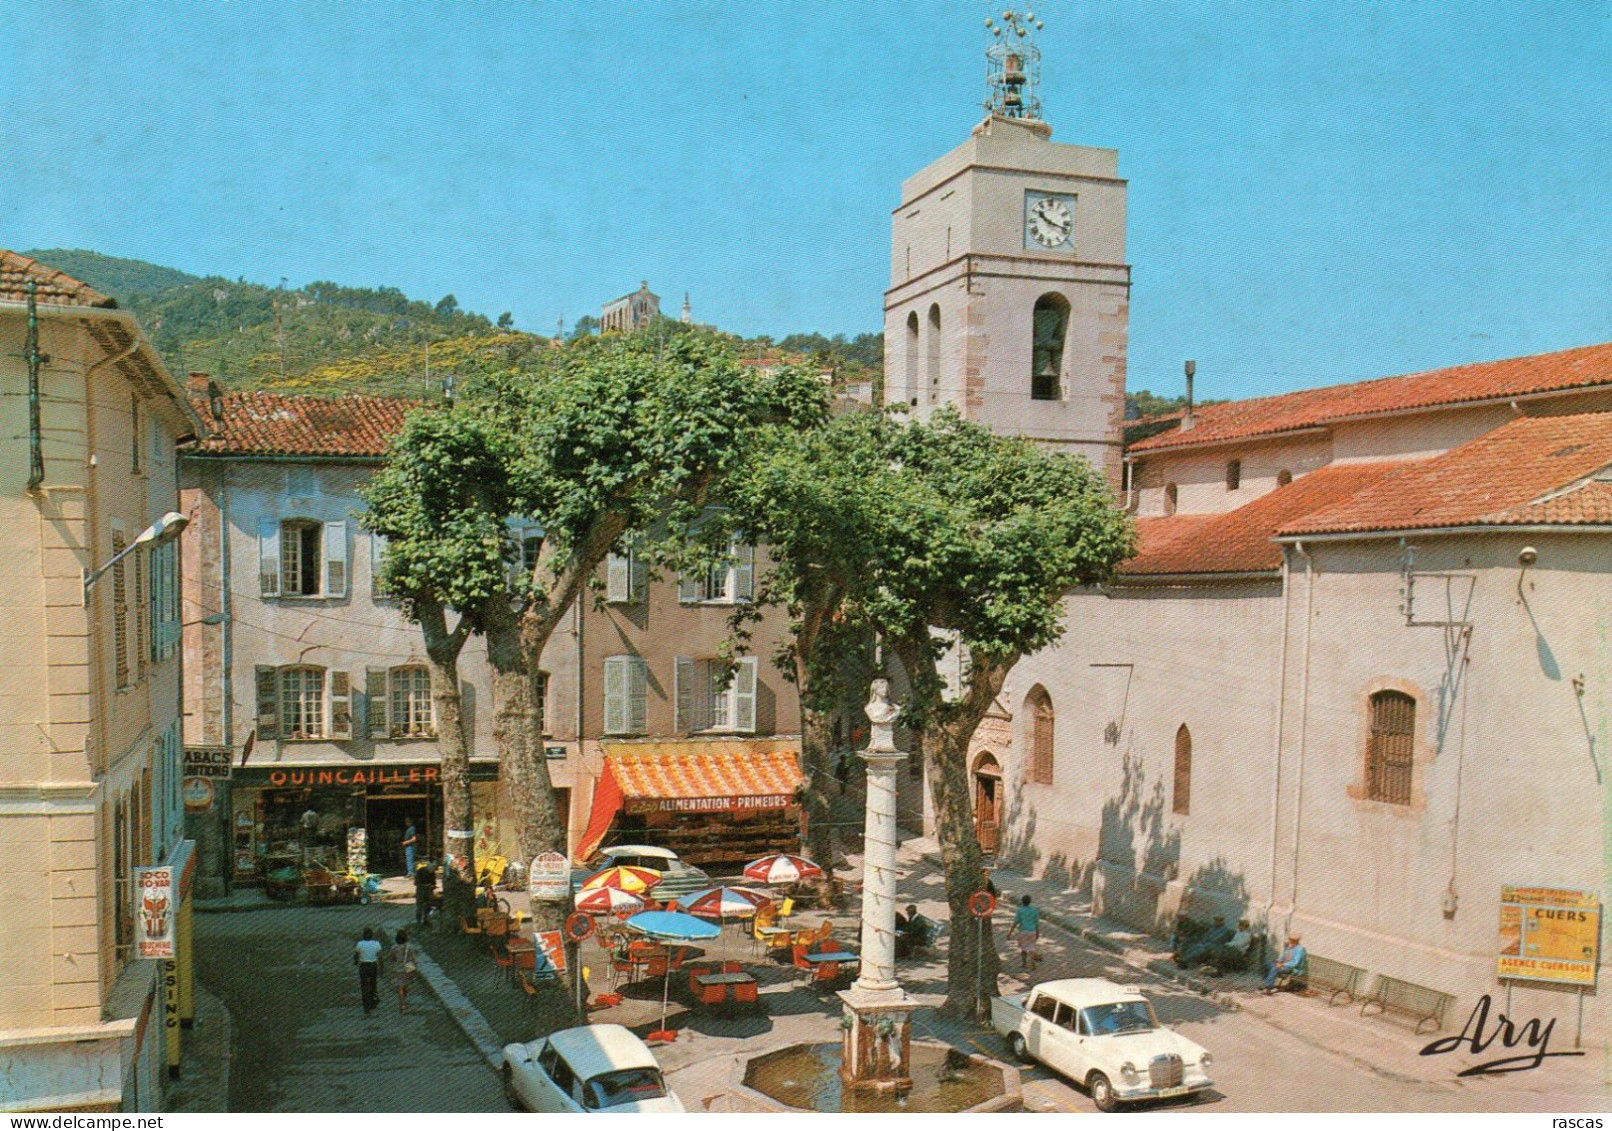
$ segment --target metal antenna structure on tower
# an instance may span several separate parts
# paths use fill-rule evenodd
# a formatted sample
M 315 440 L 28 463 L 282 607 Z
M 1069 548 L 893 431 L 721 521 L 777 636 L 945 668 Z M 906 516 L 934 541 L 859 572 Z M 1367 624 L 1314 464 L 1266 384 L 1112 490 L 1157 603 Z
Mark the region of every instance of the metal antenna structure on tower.
M 1040 72 L 1040 52 L 1035 43 L 1035 33 L 1044 28 L 1044 23 L 1031 11 L 1004 10 L 1000 22 L 988 17 L 985 22 L 993 40 L 987 48 L 987 96 L 985 107 L 990 114 L 1009 118 L 1041 120 L 1041 104 L 1038 96 Z

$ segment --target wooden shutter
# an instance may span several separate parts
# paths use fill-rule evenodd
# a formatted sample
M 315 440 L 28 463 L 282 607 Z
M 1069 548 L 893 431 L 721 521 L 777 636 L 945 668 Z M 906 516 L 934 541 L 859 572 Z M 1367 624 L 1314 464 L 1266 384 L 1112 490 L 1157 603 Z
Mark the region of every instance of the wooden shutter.
M 706 600 L 706 571 L 702 569 L 695 573 L 683 575 L 679 579 L 679 602 L 684 604 L 697 603 Z
M 149 656 L 148 641 L 151 609 L 147 599 L 146 582 L 148 553 L 138 549 L 130 556 L 133 578 L 134 662 L 137 683 L 145 678 Z
M 1415 721 L 1415 699 L 1398 691 L 1383 691 L 1371 696 L 1371 733 L 1368 751 L 1367 782 L 1369 799 L 1403 805 L 1411 803 L 1414 760 Z
M 280 594 L 281 582 L 280 545 L 281 527 L 278 520 L 267 518 L 260 520 L 258 525 L 260 596 L 275 597 Z
M 371 739 L 384 739 L 389 737 L 388 718 L 388 671 L 384 668 L 367 668 L 366 672 L 365 693 L 365 728 Z
M 351 676 L 346 670 L 333 670 L 329 673 L 330 685 L 329 704 L 330 718 L 329 733 L 333 739 L 352 739 L 353 730 Z
M 256 722 L 257 734 L 260 739 L 277 737 L 279 728 L 279 712 L 277 671 L 273 666 L 257 665 L 256 670 Z
M 1192 740 L 1188 727 L 1184 724 L 1178 729 L 1175 740 L 1175 755 L 1172 809 L 1175 814 L 1186 815 L 1190 814 L 1190 805 L 1192 762 Z
M 371 591 L 372 599 L 386 599 L 392 595 L 386 583 L 384 567 L 384 559 L 388 541 L 385 535 L 371 532 L 368 539 L 370 551 Z
M 730 597 L 737 602 L 750 601 L 754 597 L 755 548 L 753 544 L 741 542 L 735 545 L 734 590 Z
M 624 656 L 605 657 L 603 675 L 604 705 L 604 734 L 623 734 L 628 732 L 628 668 L 631 657 Z
M 740 657 L 734 674 L 733 695 L 733 724 L 736 731 L 743 733 L 754 733 L 756 728 L 757 668 L 757 657 Z
M 1044 688 L 1038 688 L 1031 695 L 1029 703 L 1031 715 L 1031 781 L 1037 784 L 1054 784 L 1054 735 L 1055 717 L 1051 701 Z
M 629 658 L 630 662 L 627 668 L 628 681 L 627 694 L 628 727 L 631 733 L 642 734 L 647 731 L 647 664 L 643 658 L 634 656 Z
M 606 569 L 607 577 L 607 601 L 619 603 L 631 602 L 632 596 L 632 556 L 612 551 L 607 557 Z
M 348 556 L 346 522 L 342 521 L 324 523 L 324 544 L 325 574 L 324 597 L 346 597 L 348 584 Z
M 679 656 L 675 658 L 674 675 L 674 731 L 680 734 L 691 733 L 701 728 L 694 726 L 695 715 L 694 698 L 698 681 L 697 662 L 689 657 Z
M 128 642 L 128 601 L 125 560 L 116 562 L 112 569 L 113 605 L 113 635 L 115 686 L 121 688 L 129 685 Z M 115 525 L 111 534 L 111 546 L 114 557 L 122 553 L 127 545 L 125 532 Z

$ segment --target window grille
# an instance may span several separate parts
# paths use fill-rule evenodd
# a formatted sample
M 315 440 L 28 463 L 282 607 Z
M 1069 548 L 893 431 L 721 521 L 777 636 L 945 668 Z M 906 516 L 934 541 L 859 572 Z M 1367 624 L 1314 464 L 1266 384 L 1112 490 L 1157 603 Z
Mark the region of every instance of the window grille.
M 1381 691 L 1370 697 L 1371 728 L 1367 756 L 1367 797 L 1371 800 L 1404 805 L 1410 804 L 1414 762 L 1415 700 L 1401 691 Z

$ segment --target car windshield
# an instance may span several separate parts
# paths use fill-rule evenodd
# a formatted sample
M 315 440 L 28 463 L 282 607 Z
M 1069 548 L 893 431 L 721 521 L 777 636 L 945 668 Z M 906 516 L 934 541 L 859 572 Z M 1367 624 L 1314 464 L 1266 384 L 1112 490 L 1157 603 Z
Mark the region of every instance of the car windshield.
M 1086 1008 L 1083 1013 L 1088 1031 L 1096 1035 L 1146 1031 L 1156 1028 L 1157 1024 L 1149 1004 L 1144 1001 L 1127 1001 L 1100 1005 Z
M 586 1106 L 591 1109 L 610 1108 L 664 1097 L 668 1094 L 659 1069 L 643 1067 L 617 1070 L 594 1077 L 586 1083 Z

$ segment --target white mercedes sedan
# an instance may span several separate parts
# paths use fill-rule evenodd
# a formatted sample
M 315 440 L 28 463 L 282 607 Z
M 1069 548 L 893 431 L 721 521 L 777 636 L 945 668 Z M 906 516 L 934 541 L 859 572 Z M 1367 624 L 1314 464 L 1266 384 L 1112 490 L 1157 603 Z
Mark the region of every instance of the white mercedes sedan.
M 548 1113 L 623 1113 L 684 1112 L 683 1105 L 667 1086 L 654 1055 L 637 1036 L 621 1025 L 601 1024 L 562 1030 L 530 1042 L 505 1045 L 502 1075 L 505 1096 L 513 1108 Z

